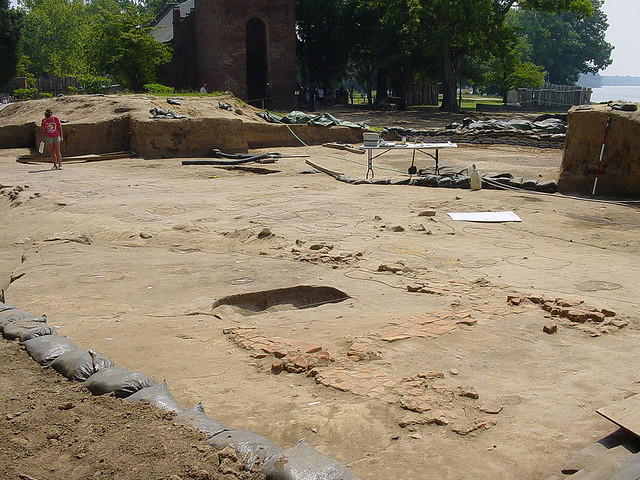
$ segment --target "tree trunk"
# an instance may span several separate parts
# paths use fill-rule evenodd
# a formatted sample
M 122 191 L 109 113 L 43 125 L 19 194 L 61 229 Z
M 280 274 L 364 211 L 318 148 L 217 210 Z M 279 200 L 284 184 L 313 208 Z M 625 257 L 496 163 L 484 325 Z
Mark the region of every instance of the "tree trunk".
M 377 70 L 376 87 L 377 92 L 376 95 L 376 104 L 388 98 L 388 74 L 386 69 L 381 69 Z
M 451 112 L 458 112 L 459 108 L 457 103 L 456 92 L 457 80 L 454 55 L 450 51 L 445 49 L 443 58 L 442 75 L 443 99 L 442 103 L 440 107 L 440 111 Z
M 399 76 L 392 81 L 392 84 L 395 95 L 400 98 L 397 107 L 398 110 L 407 110 L 407 100 L 409 93 L 410 78 L 409 69 L 403 68 L 400 73 Z

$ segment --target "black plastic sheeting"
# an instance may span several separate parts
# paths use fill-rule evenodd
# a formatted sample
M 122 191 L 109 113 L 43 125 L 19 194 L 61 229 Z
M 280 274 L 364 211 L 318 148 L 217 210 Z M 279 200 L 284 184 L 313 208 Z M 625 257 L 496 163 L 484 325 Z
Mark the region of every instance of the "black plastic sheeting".
M 99 353 L 79 348 L 66 352 L 59 356 L 51 363 L 51 367 L 56 371 L 70 380 L 80 381 L 84 381 L 99 370 L 103 368 L 107 368 L 115 366 L 113 362 Z
M 317 451 L 303 438 L 293 447 L 285 451 L 281 457 L 275 459 L 264 469 L 267 479 L 290 480 L 358 480 L 344 466 L 335 460 Z
M 232 430 L 224 431 L 212 437 L 208 440 L 209 444 L 219 449 L 229 446 L 235 449 L 239 460 L 249 471 L 261 470 L 272 461 L 283 453 L 281 449 L 266 439 L 248 430 L 243 429 L 241 430 Z
M 38 319 L 30 319 L 18 320 L 7 325 L 3 329 L 3 335 L 5 339 L 12 340 L 18 339 L 23 342 L 36 337 L 51 335 L 56 335 L 56 332 L 54 328 L 46 324 L 46 318 L 41 317 Z
M 83 385 L 94 395 L 101 395 L 114 392 L 116 398 L 126 398 L 144 388 L 152 387 L 158 385 L 157 381 L 145 374 L 138 372 L 132 372 L 120 367 L 102 368 L 86 379 Z
M 47 366 L 62 354 L 77 348 L 66 336 L 48 335 L 34 338 L 21 342 L 32 359 L 43 366 Z
M 0 310 L 0 332 L 3 332 L 5 326 L 16 321 L 26 319 L 35 319 L 36 317 L 28 313 L 1 303 L 2 306 Z
M 137 402 L 141 400 L 145 400 L 161 410 L 178 413 L 182 411 L 181 407 L 168 390 L 165 382 L 160 384 L 142 389 L 132 395 L 127 397 L 126 400 L 132 402 Z
M 340 463 L 314 449 L 303 438 L 293 447 L 285 451 L 264 438 L 248 430 L 231 430 L 207 416 L 201 404 L 184 411 L 168 390 L 165 381 L 159 384 L 152 378 L 139 372 L 132 372 L 115 366 L 111 360 L 92 350 L 77 348 L 67 337 L 59 336 L 46 323 L 46 316 L 37 317 L 0 302 L 0 328 L 4 329 L 5 338 L 23 338 L 16 332 L 20 329 L 33 330 L 44 327 L 43 334 L 34 338 L 24 338 L 21 343 L 34 361 L 44 366 L 49 366 L 70 380 L 83 381 L 88 390 L 97 395 L 114 392 L 116 396 L 130 402 L 145 400 L 159 409 L 176 413 L 176 422 L 188 425 L 204 434 L 212 447 L 219 449 L 230 447 L 235 449 L 239 460 L 247 471 L 264 471 L 267 480 L 359 480 Z
M 238 165 L 246 163 L 257 162 L 266 158 L 270 158 L 270 154 L 257 154 L 259 155 L 246 156 L 246 157 L 234 159 L 230 158 L 211 159 L 193 160 L 184 160 L 180 163 L 183 165 Z
M 186 424 L 203 433 L 206 437 L 208 439 L 224 431 L 229 430 L 221 424 L 211 419 L 207 416 L 201 403 L 199 403 L 190 409 L 179 412 L 177 418 L 178 422 Z
M 324 113 L 316 115 L 310 115 L 304 112 L 294 111 L 285 116 L 278 116 L 266 111 L 262 112 L 258 112 L 257 115 L 270 123 L 283 124 L 305 124 L 324 127 L 337 126 L 345 126 L 351 128 L 367 128 L 366 124 L 357 122 L 344 121 L 337 118 L 328 113 Z
M 468 175 L 456 174 L 444 174 L 440 175 L 432 174 L 423 174 L 419 171 L 418 176 L 399 180 L 393 180 L 388 178 L 372 179 L 354 178 L 341 174 L 335 177 L 338 180 L 346 183 L 358 185 L 363 184 L 388 185 L 405 185 L 429 187 L 436 187 L 470 189 L 470 178 Z M 481 175 L 482 184 L 482 188 L 495 189 L 513 188 L 546 193 L 555 193 L 557 190 L 557 182 L 550 180 L 545 181 L 531 180 L 516 177 L 507 173 L 502 174 L 492 175 Z

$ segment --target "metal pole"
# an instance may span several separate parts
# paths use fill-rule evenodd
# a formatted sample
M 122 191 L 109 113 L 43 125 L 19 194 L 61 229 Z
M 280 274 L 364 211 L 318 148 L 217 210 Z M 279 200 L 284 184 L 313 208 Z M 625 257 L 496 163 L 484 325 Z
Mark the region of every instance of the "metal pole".
M 608 117 L 607 119 L 603 141 L 599 158 L 597 170 L 592 192 L 592 196 L 595 195 L 598 179 L 601 172 L 601 167 L 608 131 L 610 127 L 611 117 Z

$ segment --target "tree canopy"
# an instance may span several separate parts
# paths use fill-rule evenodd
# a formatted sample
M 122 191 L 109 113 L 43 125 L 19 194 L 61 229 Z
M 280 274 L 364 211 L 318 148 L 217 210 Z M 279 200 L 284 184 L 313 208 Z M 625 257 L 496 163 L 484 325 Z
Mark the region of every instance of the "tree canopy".
M 592 0 L 592 15 L 580 15 L 570 12 L 553 15 L 545 12 L 531 11 L 513 12 L 512 22 L 532 46 L 529 58 L 531 62 L 543 66 L 551 83 L 572 84 L 578 80 L 580 73 L 596 73 L 612 64 L 611 55 L 613 47 L 605 39 L 605 33 L 608 26 L 606 16 L 602 10 L 602 0 Z
M 26 10 L 23 38 L 23 51 L 29 72 L 36 76 L 46 76 L 77 75 L 90 73 L 86 57 L 86 45 L 91 34 L 90 20 L 86 12 L 86 7 L 83 0 L 22 0 L 21 4 Z
M 379 93 L 385 94 L 388 79 L 400 96 L 413 76 L 440 78 L 443 96 L 441 110 L 454 111 L 458 109 L 456 94 L 458 82 L 465 66 L 494 63 L 494 70 L 499 66 L 496 60 L 502 60 L 502 79 L 505 87 L 514 86 L 521 82 L 540 83 L 541 71 L 535 59 L 524 57 L 516 47 L 519 42 L 514 39 L 513 27 L 506 22 L 507 15 L 515 9 L 520 12 L 547 12 L 550 17 L 567 11 L 576 19 L 582 19 L 591 14 L 595 0 L 330 0 L 325 2 L 298 0 L 298 22 L 299 59 L 308 69 L 308 78 L 325 81 L 339 79 L 332 72 L 344 73 L 342 68 L 327 68 L 332 65 L 341 66 L 347 58 L 361 81 L 369 81 L 375 74 Z M 319 69 L 325 71 L 320 75 L 314 75 L 313 58 L 321 58 Z M 314 55 L 315 42 L 322 42 L 323 55 Z M 595 29 L 604 33 L 605 24 L 594 24 Z M 344 17 L 336 19 L 341 13 Z
M 351 78 L 367 86 L 369 100 L 375 83 L 379 98 L 384 98 L 390 86 L 398 97 L 405 97 L 411 82 L 417 78 L 440 82 L 443 96 L 441 110 L 454 111 L 459 108 L 456 96 L 458 86 L 464 77 L 475 85 L 492 83 L 503 95 L 512 87 L 539 85 L 544 72 L 550 82 L 573 83 L 579 73 L 596 72 L 610 64 L 611 46 L 603 39 L 607 26 L 601 0 L 296 0 L 298 77 L 306 85 L 329 85 Z M 170 51 L 151 37 L 149 26 L 157 14 L 169 5 L 170 0 L 19 0 L 21 10 L 9 9 L 7 0 L 0 0 L 0 35 L 4 35 L 0 46 L 6 53 L 0 56 L 3 65 L 1 78 L 14 75 L 16 62 L 34 76 L 113 74 L 122 85 L 135 89 L 157 80 L 158 67 L 169 61 Z M 23 39 L 20 43 L 20 25 Z
M 170 61 L 170 49 L 152 38 L 150 25 L 155 16 L 150 0 L 149 5 L 129 0 L 20 0 L 24 18 L 22 51 L 24 67 L 35 76 L 91 75 L 110 73 L 124 86 L 138 90 L 145 83 L 151 83 L 157 79 L 157 67 Z
M 15 75 L 19 60 L 20 50 L 21 32 L 23 17 L 22 13 L 14 9 L 10 9 L 8 0 L 0 0 L 0 86 L 12 79 Z
M 89 10 L 93 25 L 92 39 L 88 42 L 90 55 L 88 59 L 94 70 L 108 72 L 114 75 L 118 81 L 139 92 L 145 83 L 152 83 L 156 78 L 156 73 L 159 66 L 167 63 L 172 56 L 167 46 L 156 41 L 150 34 L 151 30 L 149 26 L 154 16 L 151 12 L 145 12 L 136 5 L 127 0 L 92 0 Z

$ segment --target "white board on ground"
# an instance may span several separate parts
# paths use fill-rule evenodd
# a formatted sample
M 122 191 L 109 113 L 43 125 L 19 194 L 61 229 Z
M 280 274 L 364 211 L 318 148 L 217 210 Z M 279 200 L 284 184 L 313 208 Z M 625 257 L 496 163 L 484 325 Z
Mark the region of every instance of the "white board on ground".
M 455 221 L 485 222 L 521 222 L 522 220 L 518 215 L 511 211 L 504 211 L 500 212 L 469 212 L 447 213 L 450 218 Z
M 596 412 L 617 425 L 631 432 L 637 436 L 640 436 L 640 394 L 636 394 L 622 401 L 617 402 L 611 405 L 596 410 Z

